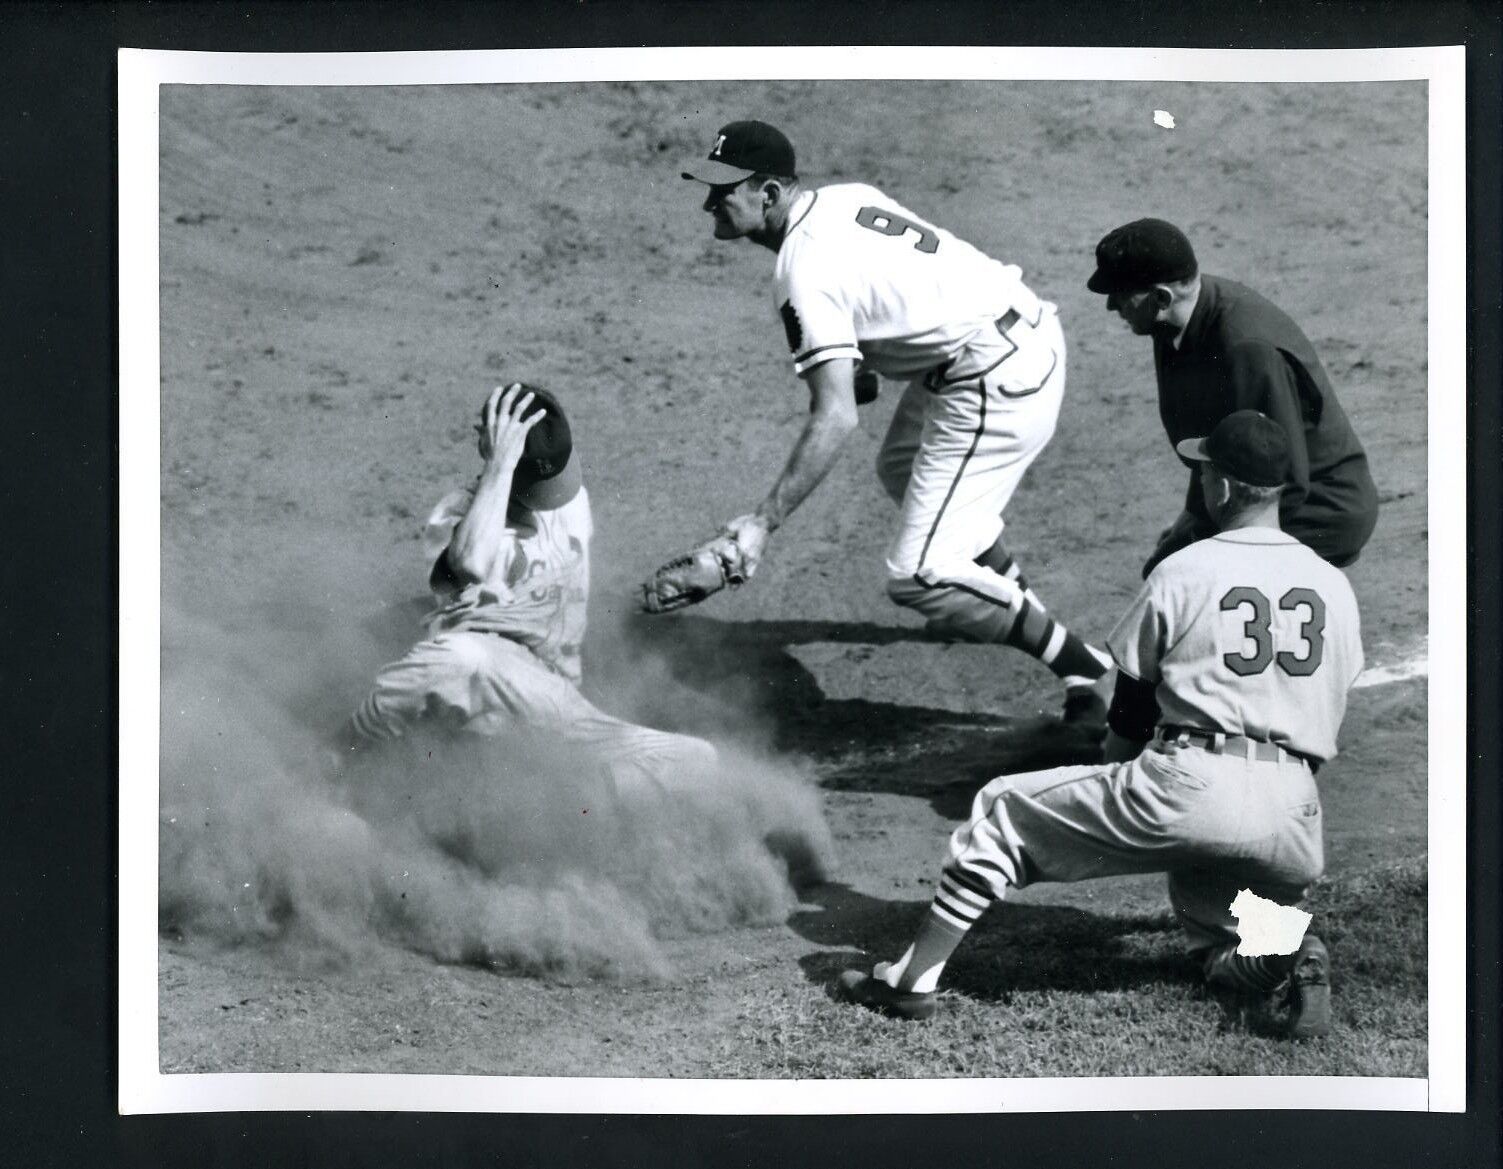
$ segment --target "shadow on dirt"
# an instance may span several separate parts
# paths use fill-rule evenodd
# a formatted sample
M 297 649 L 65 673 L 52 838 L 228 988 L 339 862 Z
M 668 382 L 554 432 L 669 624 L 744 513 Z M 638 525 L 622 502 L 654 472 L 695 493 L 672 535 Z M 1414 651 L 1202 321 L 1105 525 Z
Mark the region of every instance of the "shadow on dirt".
M 876 645 L 929 640 L 920 629 L 863 622 L 779 621 L 725 622 L 699 616 L 677 616 L 670 620 L 631 617 L 623 623 L 624 634 L 635 649 L 665 661 L 673 679 L 703 699 L 707 709 L 734 707 L 751 723 L 769 728 L 774 749 L 799 754 L 815 762 L 823 787 L 834 790 L 896 793 L 929 797 L 936 811 L 950 820 L 965 816 L 976 787 L 998 775 L 1100 760 L 1101 729 L 1070 726 L 1053 717 L 1017 718 L 855 699 L 826 699 L 814 675 L 789 651 L 792 646 L 813 643 Z M 697 731 L 691 711 L 684 729 Z
M 1199 966 L 1180 949 L 1178 928 L 1171 915 L 1101 915 L 1068 906 L 1003 903 L 993 906 L 956 951 L 944 974 L 943 987 L 977 999 L 1006 1002 L 1012 993 L 1027 991 L 1117 991 L 1157 984 L 1199 983 Z M 831 883 L 803 892 L 803 902 L 819 909 L 797 911 L 787 923 L 800 936 L 824 946 L 846 946 L 848 951 L 819 950 L 798 959 L 809 982 L 828 986 L 847 968 L 869 969 L 874 962 L 900 957 L 928 907 L 929 901 L 886 901 L 859 893 L 843 884 Z

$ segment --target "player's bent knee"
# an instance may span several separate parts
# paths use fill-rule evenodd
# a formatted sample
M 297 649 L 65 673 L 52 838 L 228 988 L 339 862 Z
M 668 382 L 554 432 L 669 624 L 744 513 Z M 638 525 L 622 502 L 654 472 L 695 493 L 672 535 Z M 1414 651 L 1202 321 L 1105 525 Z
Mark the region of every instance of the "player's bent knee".
M 913 607 L 925 590 L 914 581 L 912 574 L 897 574 L 889 570 L 889 575 L 885 586 L 888 597 L 896 604 L 906 607 Z
M 1019 611 L 1017 604 L 1003 600 L 1013 583 L 993 572 L 985 583 L 997 594 L 988 598 L 977 588 L 965 588 L 942 583 L 926 584 L 915 576 L 889 578 L 887 586 L 888 597 L 898 605 L 914 610 L 925 617 L 927 634 L 939 639 L 989 643 L 1001 641 L 1012 627 Z
M 928 620 L 932 632 L 937 632 L 933 627 L 936 622 L 943 626 L 947 615 L 953 607 L 951 597 L 955 590 L 942 586 L 925 585 L 912 574 L 902 575 L 890 575 L 886 585 L 887 595 L 893 603 L 920 613 Z
M 423 647 L 431 661 L 440 662 L 457 673 L 470 674 L 482 672 L 492 668 L 493 660 L 487 636 L 468 633 L 448 633 L 432 639 Z

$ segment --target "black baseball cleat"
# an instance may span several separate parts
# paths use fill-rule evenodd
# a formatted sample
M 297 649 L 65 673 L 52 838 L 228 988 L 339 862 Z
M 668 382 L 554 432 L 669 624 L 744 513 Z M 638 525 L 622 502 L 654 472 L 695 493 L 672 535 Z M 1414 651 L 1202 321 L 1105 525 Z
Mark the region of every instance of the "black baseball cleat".
M 1296 952 L 1287 994 L 1288 1011 L 1287 1034 L 1291 1039 L 1302 1040 L 1328 1035 L 1331 1027 L 1329 956 L 1324 943 L 1315 935 L 1307 934 Z
M 1107 720 L 1108 710 L 1106 702 L 1093 686 L 1071 688 L 1067 690 L 1062 716 L 1062 721 L 1067 724 L 1089 726 L 1104 726 Z
M 883 981 L 859 970 L 846 970 L 839 977 L 835 985 L 835 996 L 842 1001 L 862 1006 L 886 1016 L 907 1020 L 924 1020 L 933 1016 L 937 1009 L 937 995 L 932 992 L 917 992 L 896 990 Z

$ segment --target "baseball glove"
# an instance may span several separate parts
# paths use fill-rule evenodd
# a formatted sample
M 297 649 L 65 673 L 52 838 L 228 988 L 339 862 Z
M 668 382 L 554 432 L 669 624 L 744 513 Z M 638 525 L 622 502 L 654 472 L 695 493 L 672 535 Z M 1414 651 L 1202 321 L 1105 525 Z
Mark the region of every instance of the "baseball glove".
M 642 585 L 642 610 L 651 614 L 666 613 L 698 603 L 727 587 L 742 584 L 746 578 L 738 548 L 734 541 L 724 536 L 719 536 L 672 559 L 657 569 L 649 580 Z

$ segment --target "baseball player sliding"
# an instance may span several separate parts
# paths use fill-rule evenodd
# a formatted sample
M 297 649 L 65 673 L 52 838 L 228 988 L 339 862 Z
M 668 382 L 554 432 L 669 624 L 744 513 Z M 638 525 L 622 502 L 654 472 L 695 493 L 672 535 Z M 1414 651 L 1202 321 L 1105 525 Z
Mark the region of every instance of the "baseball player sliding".
M 838 997 L 899 1018 L 926 1018 L 936 1010 L 935 987 L 947 960 L 990 903 L 1035 881 L 1067 881 L 1121 874 L 1167 872 L 1171 904 L 1212 985 L 1255 994 L 1287 987 L 1291 1037 L 1322 1035 L 1330 1026 L 1328 955 L 1319 938 L 1307 934 L 1294 954 L 1272 957 L 1240 956 L 1231 905 L 1242 889 L 1290 905 L 1323 870 L 1322 813 L 1314 773 L 1335 751 L 1348 690 L 1363 666 L 1357 607 L 1345 574 L 1279 528 L 1280 496 L 1289 471 L 1291 443 L 1280 424 L 1253 410 L 1229 414 L 1205 439 L 1187 438 L 1176 449 L 1199 466 L 1203 504 L 1220 531 L 1167 557 L 1155 568 L 1107 641 L 1120 671 L 1108 723 L 1107 765 L 1067 767 L 994 779 L 977 794 L 969 821 L 954 832 L 937 892 L 912 944 L 897 961 L 840 976 Z
M 630 724 L 599 711 L 576 689 L 582 677 L 580 647 L 585 632 L 592 516 L 566 416 L 556 398 L 543 389 L 515 383 L 488 394 L 476 428 L 483 469 L 474 484 L 444 496 L 428 519 L 423 538 L 436 608 L 424 618 L 428 634 L 401 659 L 379 670 L 372 689 L 346 723 L 343 745 L 349 750 L 402 736 L 420 725 L 482 735 L 502 735 L 519 730 L 541 731 L 599 761 L 623 795 L 708 779 L 718 760 L 713 746 L 701 740 Z
M 1024 285 L 1019 268 L 1002 264 L 868 185 L 848 183 L 806 190 L 797 178 L 793 146 L 781 132 L 759 121 L 739 121 L 722 127 L 707 158 L 692 164 L 683 176 L 709 187 L 704 203 L 718 240 L 749 239 L 776 253 L 774 297 L 797 375 L 810 386 L 812 412 L 772 490 L 754 511 L 729 521 L 721 538 L 668 565 L 644 586 L 644 608 L 656 612 L 697 601 L 725 584 L 739 584 L 755 572 L 772 534 L 824 478 L 858 421 L 857 405 L 875 398 L 878 375 L 907 382 L 876 462 L 879 479 L 902 513 L 886 559 L 888 595 L 920 613 L 935 636 L 1015 646 L 1046 664 L 1066 685 L 1065 719 L 1102 721 L 1106 704 L 1093 687 L 1110 665 L 1106 655 L 1081 641 L 1048 613 L 1004 545 L 1002 514 L 1026 470 L 1053 435 L 1065 385 L 1065 343 L 1055 308 Z

